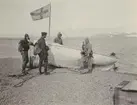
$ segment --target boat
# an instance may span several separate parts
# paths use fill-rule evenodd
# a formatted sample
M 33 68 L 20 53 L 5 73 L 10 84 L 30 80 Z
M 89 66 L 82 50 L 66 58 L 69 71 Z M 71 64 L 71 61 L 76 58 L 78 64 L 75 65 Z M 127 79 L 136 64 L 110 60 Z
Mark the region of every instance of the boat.
M 60 45 L 56 43 L 51 43 L 53 44 L 48 44 L 48 45 L 50 49 L 48 52 L 49 55 L 48 58 L 49 65 L 52 65 L 56 67 L 75 68 L 79 68 L 81 64 L 81 53 L 80 53 L 81 51 L 76 49 L 70 48 L 64 45 Z M 93 55 L 94 59 L 93 60 L 93 64 L 96 66 L 110 66 L 115 65 L 115 64 L 117 61 L 117 59 L 113 57 L 109 56 L 108 56 L 97 54 L 94 53 Z M 39 59 L 38 55 L 33 55 L 33 51 L 31 51 L 30 55 L 29 55 L 31 59 L 31 66 L 34 67 L 38 67 L 39 63 Z

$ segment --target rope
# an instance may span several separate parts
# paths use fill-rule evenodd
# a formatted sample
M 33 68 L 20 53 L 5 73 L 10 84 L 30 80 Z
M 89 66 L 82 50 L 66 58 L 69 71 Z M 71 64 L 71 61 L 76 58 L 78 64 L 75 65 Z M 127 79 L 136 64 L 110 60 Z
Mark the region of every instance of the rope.
M 14 85 L 13 87 L 15 87 L 15 88 L 23 86 L 24 83 L 29 80 L 33 78 L 34 77 L 36 76 L 31 76 L 31 77 L 27 79 L 22 79 L 24 80 Z
M 14 85 L 13 87 L 15 87 L 15 88 L 23 86 L 24 83 L 35 77 L 40 76 L 39 73 L 38 74 L 32 75 L 30 75 L 30 77 L 26 79 L 22 79 L 22 81 Z M 50 75 L 55 73 L 57 72 L 53 72 L 51 73 L 50 71 Z
M 29 80 L 37 76 L 40 76 L 37 74 L 32 75 L 32 74 L 28 74 L 28 75 L 22 76 L 22 81 L 14 85 L 13 87 L 17 88 L 17 87 L 20 87 L 23 86 L 23 84 Z M 23 77 L 27 79 L 23 79 Z M 27 77 L 29 75 L 30 77 Z M 26 77 L 25 77 L 26 76 Z
M 128 64 L 119 62 L 117 63 L 124 65 L 129 65 L 135 68 L 137 68 L 137 66 L 136 65 L 127 63 Z
M 137 68 L 137 66 L 133 64 L 128 63 L 118 62 L 120 64 L 125 65 L 129 65 L 135 67 L 133 68 Z M 117 58 L 115 59 L 120 59 L 120 58 L 115 56 Z

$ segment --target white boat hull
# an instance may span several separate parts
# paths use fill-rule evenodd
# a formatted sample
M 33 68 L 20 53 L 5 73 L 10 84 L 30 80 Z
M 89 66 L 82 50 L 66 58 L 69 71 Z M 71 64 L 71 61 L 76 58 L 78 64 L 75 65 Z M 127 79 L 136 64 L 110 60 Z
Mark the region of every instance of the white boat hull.
M 53 43 L 54 44 L 49 45 L 50 49 L 48 53 L 49 53 L 48 60 L 49 60 L 49 64 L 50 64 L 57 67 L 62 67 L 75 68 L 80 67 L 81 62 L 80 61 L 81 57 L 80 50 L 76 50 L 76 49 L 69 48 L 65 46 Z M 93 54 L 94 58 L 93 64 L 94 64 L 98 66 L 105 66 L 114 65 L 117 61 L 117 59 L 107 56 L 97 54 Z M 32 59 L 31 61 L 33 66 L 34 67 L 38 67 L 39 61 L 39 57 L 37 56 L 35 56 L 31 53 L 30 55 Z

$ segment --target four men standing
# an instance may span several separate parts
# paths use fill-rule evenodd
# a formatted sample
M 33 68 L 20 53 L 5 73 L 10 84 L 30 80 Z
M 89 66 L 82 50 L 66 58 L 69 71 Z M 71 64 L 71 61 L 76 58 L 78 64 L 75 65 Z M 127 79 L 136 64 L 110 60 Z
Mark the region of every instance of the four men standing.
M 51 73 L 47 71 L 48 65 L 48 52 L 49 48 L 46 44 L 45 38 L 47 37 L 47 33 L 45 32 L 41 32 L 41 38 L 37 41 L 35 45 L 31 42 L 29 41 L 30 39 L 28 34 L 25 34 L 24 39 L 22 40 L 20 40 L 18 49 L 22 56 L 22 62 L 23 60 L 22 67 L 22 72 L 25 76 L 27 74 L 26 69 L 25 71 L 28 61 L 29 63 L 28 50 L 30 49 L 30 45 L 35 46 L 36 50 L 35 52 L 39 55 L 39 73 L 42 74 L 42 71 L 41 70 L 44 63 L 44 71 L 45 75 L 47 75 Z M 90 73 L 91 71 L 92 73 L 93 66 L 92 68 L 93 62 L 93 57 L 92 44 L 91 46 L 90 42 L 88 38 L 86 38 L 83 44 L 82 49 L 82 53 L 81 51 L 82 57 L 83 66 L 84 68 L 87 67 Z M 60 33 L 59 32 L 57 36 L 54 40 L 54 43 L 59 43 L 57 44 L 63 45 L 63 42 L 61 36 L 62 38 L 62 34 Z

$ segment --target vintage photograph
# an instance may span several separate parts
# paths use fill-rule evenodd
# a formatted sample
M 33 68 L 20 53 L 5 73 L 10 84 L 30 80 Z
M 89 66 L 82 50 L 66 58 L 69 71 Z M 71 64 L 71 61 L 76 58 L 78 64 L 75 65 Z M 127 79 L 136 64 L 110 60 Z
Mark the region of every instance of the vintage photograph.
M 0 105 L 137 105 L 137 39 L 137 0 L 0 0 Z

